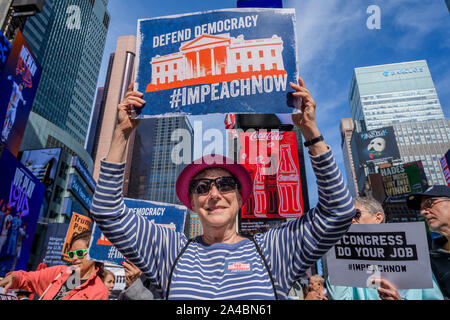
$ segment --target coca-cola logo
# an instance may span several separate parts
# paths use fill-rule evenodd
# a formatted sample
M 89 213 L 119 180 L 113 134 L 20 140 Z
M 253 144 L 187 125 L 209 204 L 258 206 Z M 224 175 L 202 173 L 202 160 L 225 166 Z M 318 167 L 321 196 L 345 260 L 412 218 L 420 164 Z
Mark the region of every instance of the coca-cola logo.
M 250 137 L 250 141 L 282 141 L 283 139 L 283 134 L 278 131 L 264 132 L 256 132 L 256 131 L 252 133 Z
M 298 180 L 298 175 L 294 174 L 289 174 L 291 175 L 279 175 L 278 178 L 279 181 L 293 181 L 297 182 Z

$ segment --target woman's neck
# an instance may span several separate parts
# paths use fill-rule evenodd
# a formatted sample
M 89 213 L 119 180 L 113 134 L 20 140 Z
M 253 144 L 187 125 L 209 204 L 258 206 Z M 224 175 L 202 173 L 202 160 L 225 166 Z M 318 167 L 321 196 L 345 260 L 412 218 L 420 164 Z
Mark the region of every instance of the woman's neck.
M 202 240 L 205 244 L 210 245 L 216 243 L 221 243 L 234 244 L 244 239 L 244 238 L 239 235 L 236 231 L 235 229 L 228 229 L 220 231 L 221 230 L 214 229 L 211 229 L 207 230 L 203 230 L 205 231 L 203 235 L 202 236 Z
M 89 268 L 85 270 L 80 272 L 80 279 L 82 280 L 86 280 L 90 278 L 90 277 L 95 271 L 96 270 L 95 263 L 93 263 Z

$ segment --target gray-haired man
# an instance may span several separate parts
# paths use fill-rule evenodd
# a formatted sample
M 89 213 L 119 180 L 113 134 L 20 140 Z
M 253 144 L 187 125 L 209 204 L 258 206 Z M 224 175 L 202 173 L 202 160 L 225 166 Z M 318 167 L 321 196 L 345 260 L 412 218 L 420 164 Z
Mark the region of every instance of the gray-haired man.
M 429 188 L 424 192 L 413 194 L 408 199 L 407 204 L 411 209 L 420 210 L 420 214 L 424 216 L 431 231 L 438 233 L 442 236 L 433 239 L 432 248 L 430 251 L 432 270 L 438 282 L 445 299 L 450 299 L 450 187 L 443 185 L 436 185 Z

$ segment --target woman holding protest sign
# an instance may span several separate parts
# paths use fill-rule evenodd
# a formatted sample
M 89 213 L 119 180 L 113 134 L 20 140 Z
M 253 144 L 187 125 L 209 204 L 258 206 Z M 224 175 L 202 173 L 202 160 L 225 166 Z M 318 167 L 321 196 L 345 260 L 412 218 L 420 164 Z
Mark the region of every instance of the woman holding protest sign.
M 4 279 L 0 281 L 0 286 L 6 290 L 11 289 L 20 289 L 35 293 L 40 297 L 40 300 L 108 300 L 108 290 L 102 280 L 103 265 L 99 264 L 86 258 L 91 234 L 88 230 L 76 235 L 71 239 L 70 248 L 68 255 L 71 260 L 71 266 L 62 265 L 46 268 L 39 271 L 32 272 L 18 271 L 10 272 Z
M 104 235 L 134 264 L 139 267 L 165 299 L 286 299 L 293 282 L 337 242 L 350 226 L 355 211 L 353 203 L 330 149 L 324 142 L 315 120 L 316 104 L 300 77 L 299 84 L 289 83 L 295 91 L 294 97 L 302 99 L 300 112 L 293 114 L 293 120 L 307 142 L 313 169 L 317 177 L 319 204 L 301 217 L 288 222 L 285 226 L 258 234 L 253 239 L 244 238 L 236 232 L 237 216 L 241 207 L 249 197 L 253 188 L 250 175 L 242 165 L 222 156 L 207 155 L 187 166 L 178 177 L 176 185 L 177 196 L 184 205 L 199 215 L 204 232 L 202 236 L 189 240 L 182 234 L 156 225 L 126 208 L 121 194 L 125 164 L 125 152 L 128 138 L 141 120 L 131 119 L 132 108 L 141 108 L 146 104 L 141 93 L 132 91 L 132 83 L 125 97 L 118 107 L 118 122 L 108 155 L 101 163 L 100 173 L 91 211 L 93 216 Z

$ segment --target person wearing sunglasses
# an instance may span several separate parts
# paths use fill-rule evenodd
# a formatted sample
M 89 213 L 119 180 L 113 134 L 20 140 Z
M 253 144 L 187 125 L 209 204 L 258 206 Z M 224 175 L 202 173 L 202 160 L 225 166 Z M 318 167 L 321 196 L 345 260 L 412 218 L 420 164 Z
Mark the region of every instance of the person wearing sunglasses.
M 329 277 L 327 278 L 326 283 L 330 299 L 335 300 L 442 300 L 444 299 L 436 279 L 433 275 L 433 288 L 427 289 L 419 289 L 399 290 L 389 281 L 383 278 L 379 279 L 379 289 L 367 288 L 362 288 L 331 285 Z M 385 222 L 385 214 L 382 206 L 376 199 L 369 197 L 358 197 L 354 199 L 354 204 L 356 209 L 356 213 L 352 221 L 353 224 L 380 224 Z
M 440 234 L 432 239 L 432 244 L 430 252 L 431 266 L 434 274 L 444 295 L 445 299 L 450 299 L 450 186 L 442 185 L 435 185 L 428 188 L 425 192 L 412 194 L 409 198 L 407 202 L 408 207 L 414 210 L 419 210 L 421 215 L 425 218 L 428 225 L 431 231 Z
M 108 289 L 102 281 L 103 265 L 87 259 L 88 248 L 91 235 L 90 231 L 86 231 L 75 235 L 71 240 L 68 255 L 70 261 L 70 265 L 59 265 L 32 272 L 16 271 L 8 273 L 4 279 L 0 281 L 0 286 L 6 290 L 11 289 L 18 289 L 25 290 L 38 295 L 40 300 L 107 300 L 109 295 Z
M 249 173 L 242 165 L 221 155 L 206 155 L 186 166 L 177 178 L 175 192 L 183 205 L 198 214 L 203 230 L 202 235 L 190 240 L 183 234 L 157 225 L 127 208 L 124 204 L 121 191 L 124 176 L 126 147 L 129 137 L 140 121 L 131 117 L 133 108 L 142 108 L 145 104 L 142 93 L 133 91 L 132 83 L 124 99 L 118 106 L 118 121 L 109 152 L 101 164 L 97 187 L 93 199 L 91 214 L 103 233 L 125 257 L 135 264 L 160 292 L 163 299 L 239 299 L 287 299 L 289 291 L 297 279 L 303 274 L 344 235 L 350 225 L 355 211 L 351 197 L 330 148 L 326 145 L 316 123 L 316 105 L 305 85 L 300 77 L 297 84 L 289 83 L 294 91 L 293 96 L 301 102 L 301 108 L 292 114 L 293 123 L 300 129 L 308 148 L 313 169 L 318 179 L 319 204 L 297 219 L 293 219 L 281 227 L 247 238 L 237 232 L 237 216 L 253 191 L 253 182 Z

